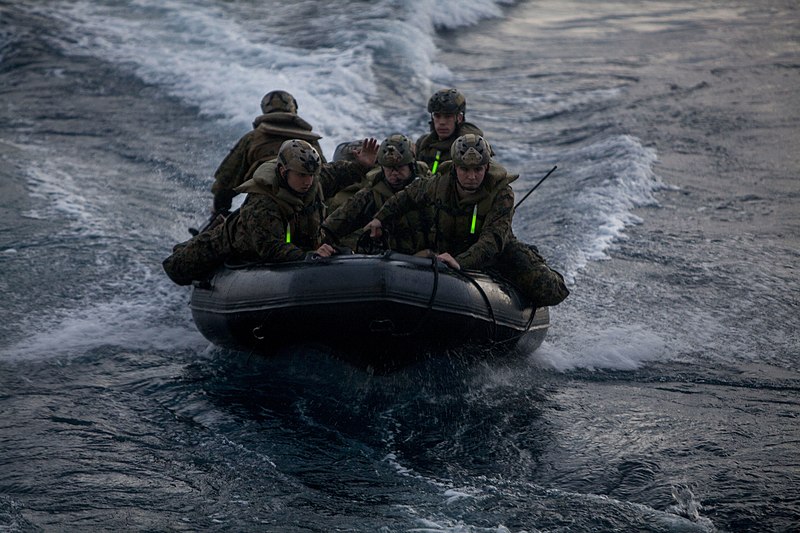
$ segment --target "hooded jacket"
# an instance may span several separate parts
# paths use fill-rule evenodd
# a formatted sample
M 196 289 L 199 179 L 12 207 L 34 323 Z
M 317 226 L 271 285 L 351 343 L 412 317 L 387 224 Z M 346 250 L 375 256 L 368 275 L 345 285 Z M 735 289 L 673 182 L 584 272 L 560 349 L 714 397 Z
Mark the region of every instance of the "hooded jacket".
M 241 138 L 221 163 L 215 173 L 211 190 L 214 195 L 214 206 L 216 211 L 230 210 L 232 198 L 237 194 L 234 189 L 252 177 L 253 172 L 264 162 L 275 158 L 283 142 L 295 138 L 308 141 L 317 150 L 324 164 L 325 160 L 318 140 L 322 137 L 312 132 L 312 126 L 298 115 L 286 112 L 272 112 L 258 116 L 253 123 L 253 129 Z
M 464 122 L 457 126 L 453 134 L 446 139 L 440 140 L 434 130 L 429 133 L 421 136 L 416 143 L 416 158 L 426 163 L 434 174 L 438 174 L 442 163 L 451 160 L 451 147 L 454 141 L 460 136 L 468 134 L 475 134 L 483 137 L 483 131 L 475 125 L 469 122 Z

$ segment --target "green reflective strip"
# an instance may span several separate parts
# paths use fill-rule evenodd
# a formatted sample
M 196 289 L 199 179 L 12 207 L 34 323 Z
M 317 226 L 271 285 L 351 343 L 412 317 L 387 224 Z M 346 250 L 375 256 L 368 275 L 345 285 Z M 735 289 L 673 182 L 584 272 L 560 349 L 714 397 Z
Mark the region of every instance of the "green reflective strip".
M 475 232 L 476 226 L 476 222 L 478 210 L 478 206 L 479 205 L 475 204 L 473 211 L 470 234 L 474 234 Z
M 291 224 L 287 223 L 286 230 L 286 237 L 285 242 L 287 243 L 291 243 L 291 234 L 290 225 Z
M 438 167 L 441 155 L 441 151 L 437 151 L 436 153 L 435 160 L 434 162 L 431 170 L 432 174 L 436 174 Z

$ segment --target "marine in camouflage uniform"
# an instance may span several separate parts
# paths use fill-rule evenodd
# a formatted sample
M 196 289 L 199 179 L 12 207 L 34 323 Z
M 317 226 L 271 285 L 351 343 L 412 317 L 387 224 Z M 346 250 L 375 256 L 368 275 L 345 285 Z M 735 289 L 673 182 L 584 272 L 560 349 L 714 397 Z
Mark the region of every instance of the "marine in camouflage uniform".
M 291 94 L 285 91 L 278 90 L 267 93 L 262 99 L 261 104 L 262 114 L 253 121 L 253 129 L 241 138 L 221 163 L 215 173 L 211 190 L 214 196 L 213 208 L 215 213 L 227 212 L 231 206 L 232 200 L 237 194 L 235 188 L 244 183 L 261 163 L 275 158 L 283 142 L 292 139 L 300 139 L 309 142 L 315 149 L 324 164 L 325 159 L 318 141 L 321 137 L 312 131 L 312 126 L 297 114 L 297 102 Z
M 369 175 L 363 181 L 356 183 L 344 188 L 331 197 L 326 199 L 326 203 L 330 214 L 343 205 L 354 196 L 357 192 L 366 187 L 372 186 L 372 180 Z M 336 147 L 334 154 L 334 161 L 345 160 L 355 161 L 358 153 L 361 148 L 362 141 L 349 141 L 341 143 Z
M 368 173 L 362 181 L 350 185 L 342 189 L 330 198 L 326 199 L 326 204 L 330 213 L 334 212 L 347 203 L 351 199 L 361 190 L 373 185 L 374 174 L 370 174 Z M 378 169 L 373 169 L 374 171 Z
M 561 274 L 549 268 L 544 260 L 533 248 L 518 241 L 511 230 L 515 196 L 509 184 L 519 176 L 509 174 L 505 168 L 491 160 L 491 148 L 482 137 L 470 134 L 457 138 L 451 149 L 451 161 L 443 164 L 439 173 L 429 180 L 418 180 L 386 201 L 367 227 L 382 227 L 410 210 L 418 210 L 422 212 L 433 254 L 445 254 L 450 259 L 455 259 L 457 268 L 494 270 L 517 286 L 536 307 L 555 305 L 564 300 L 569 293 Z M 485 168 L 483 179 L 475 190 L 466 190 L 460 183 L 455 166 L 463 168 Z
M 386 201 L 415 180 L 430 178 L 430 171 L 425 163 L 415 161 L 411 140 L 403 134 L 393 134 L 383 141 L 378 150 L 377 160 L 379 167 L 373 169 L 367 173 L 367 185 L 329 215 L 322 224 L 323 232 L 327 241 L 346 246 L 355 250 L 359 239 L 363 234 L 363 226 L 369 222 Z M 421 224 L 419 213 L 415 211 L 410 211 L 398 217 L 386 226 L 391 249 L 402 253 L 411 254 L 428 247 L 423 233 L 419 231 Z
M 438 173 L 440 164 L 451 159 L 451 146 L 458 137 L 471 133 L 479 136 L 483 136 L 482 130 L 470 122 L 465 122 L 466 100 L 463 94 L 457 90 L 452 88 L 439 90 L 431 96 L 428 102 L 427 109 L 430 114 L 430 133 L 420 136 L 416 143 L 416 159 L 426 163 L 434 174 Z M 453 115 L 455 119 L 455 128 L 452 133 L 441 139 L 435 128 L 435 115 Z
M 164 269 L 175 283 L 182 285 L 207 278 L 227 260 L 242 262 L 269 262 L 274 263 L 301 260 L 308 251 L 315 250 L 319 253 L 326 246 L 332 254 L 333 249 L 321 242 L 320 225 L 325 215 L 324 197 L 351 183 L 361 180 L 371 164 L 362 164 L 364 160 L 374 157 L 378 142 L 372 140 L 359 162 L 345 161 L 322 165 L 320 157 L 310 144 L 302 140 L 291 140 L 283 143 L 277 159 L 262 164 L 254 173 L 253 178 L 236 188 L 237 192 L 249 194 L 241 208 L 225 219 L 224 223 L 175 247 L 173 254 L 163 262 Z M 304 192 L 293 189 L 289 170 L 313 178 Z

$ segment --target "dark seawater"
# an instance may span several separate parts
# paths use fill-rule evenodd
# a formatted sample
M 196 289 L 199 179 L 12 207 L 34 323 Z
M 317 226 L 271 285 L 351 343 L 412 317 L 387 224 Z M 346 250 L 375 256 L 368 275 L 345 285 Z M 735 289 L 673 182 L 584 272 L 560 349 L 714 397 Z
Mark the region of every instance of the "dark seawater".
M 800 244 L 800 6 L 794 1 L 592 1 L 224 2 L 208 0 L 20 1 L 0 4 L 0 531 L 361 531 L 368 532 L 797 531 L 800 526 L 800 339 L 798 263 Z M 552 311 L 550 335 L 540 349 L 501 360 L 466 363 L 439 357 L 381 376 L 344 364 L 322 346 L 297 346 L 270 359 L 211 347 L 192 325 L 187 290 L 170 284 L 159 263 L 207 215 L 212 172 L 251 122 L 263 92 L 282 87 L 297 96 L 301 113 L 324 137 L 322 146 L 328 156 L 340 141 L 401 131 L 415 137 L 428 129 L 424 106 L 433 89 L 455 85 L 468 96 L 467 118 L 485 130 L 501 163 L 523 176 L 514 184 L 519 197 L 556 163 L 559 170 L 519 208 L 515 218 L 516 235 L 535 244 L 568 279 L 573 295 Z

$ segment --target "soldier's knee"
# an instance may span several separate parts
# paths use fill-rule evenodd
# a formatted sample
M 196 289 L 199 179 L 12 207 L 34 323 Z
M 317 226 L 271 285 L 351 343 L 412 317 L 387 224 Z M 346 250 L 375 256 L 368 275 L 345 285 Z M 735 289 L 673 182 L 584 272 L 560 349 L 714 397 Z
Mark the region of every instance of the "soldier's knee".
M 192 281 L 206 279 L 225 259 L 215 250 L 214 241 L 208 238 L 204 233 L 190 240 L 175 246 L 172 254 L 161 263 L 165 272 L 172 281 L 179 285 L 190 285 Z
M 556 271 L 551 269 L 544 264 L 541 264 L 525 273 L 518 278 L 517 282 L 524 295 L 533 302 L 535 306 L 540 307 L 557 305 L 566 299 L 570 293 L 561 274 Z

